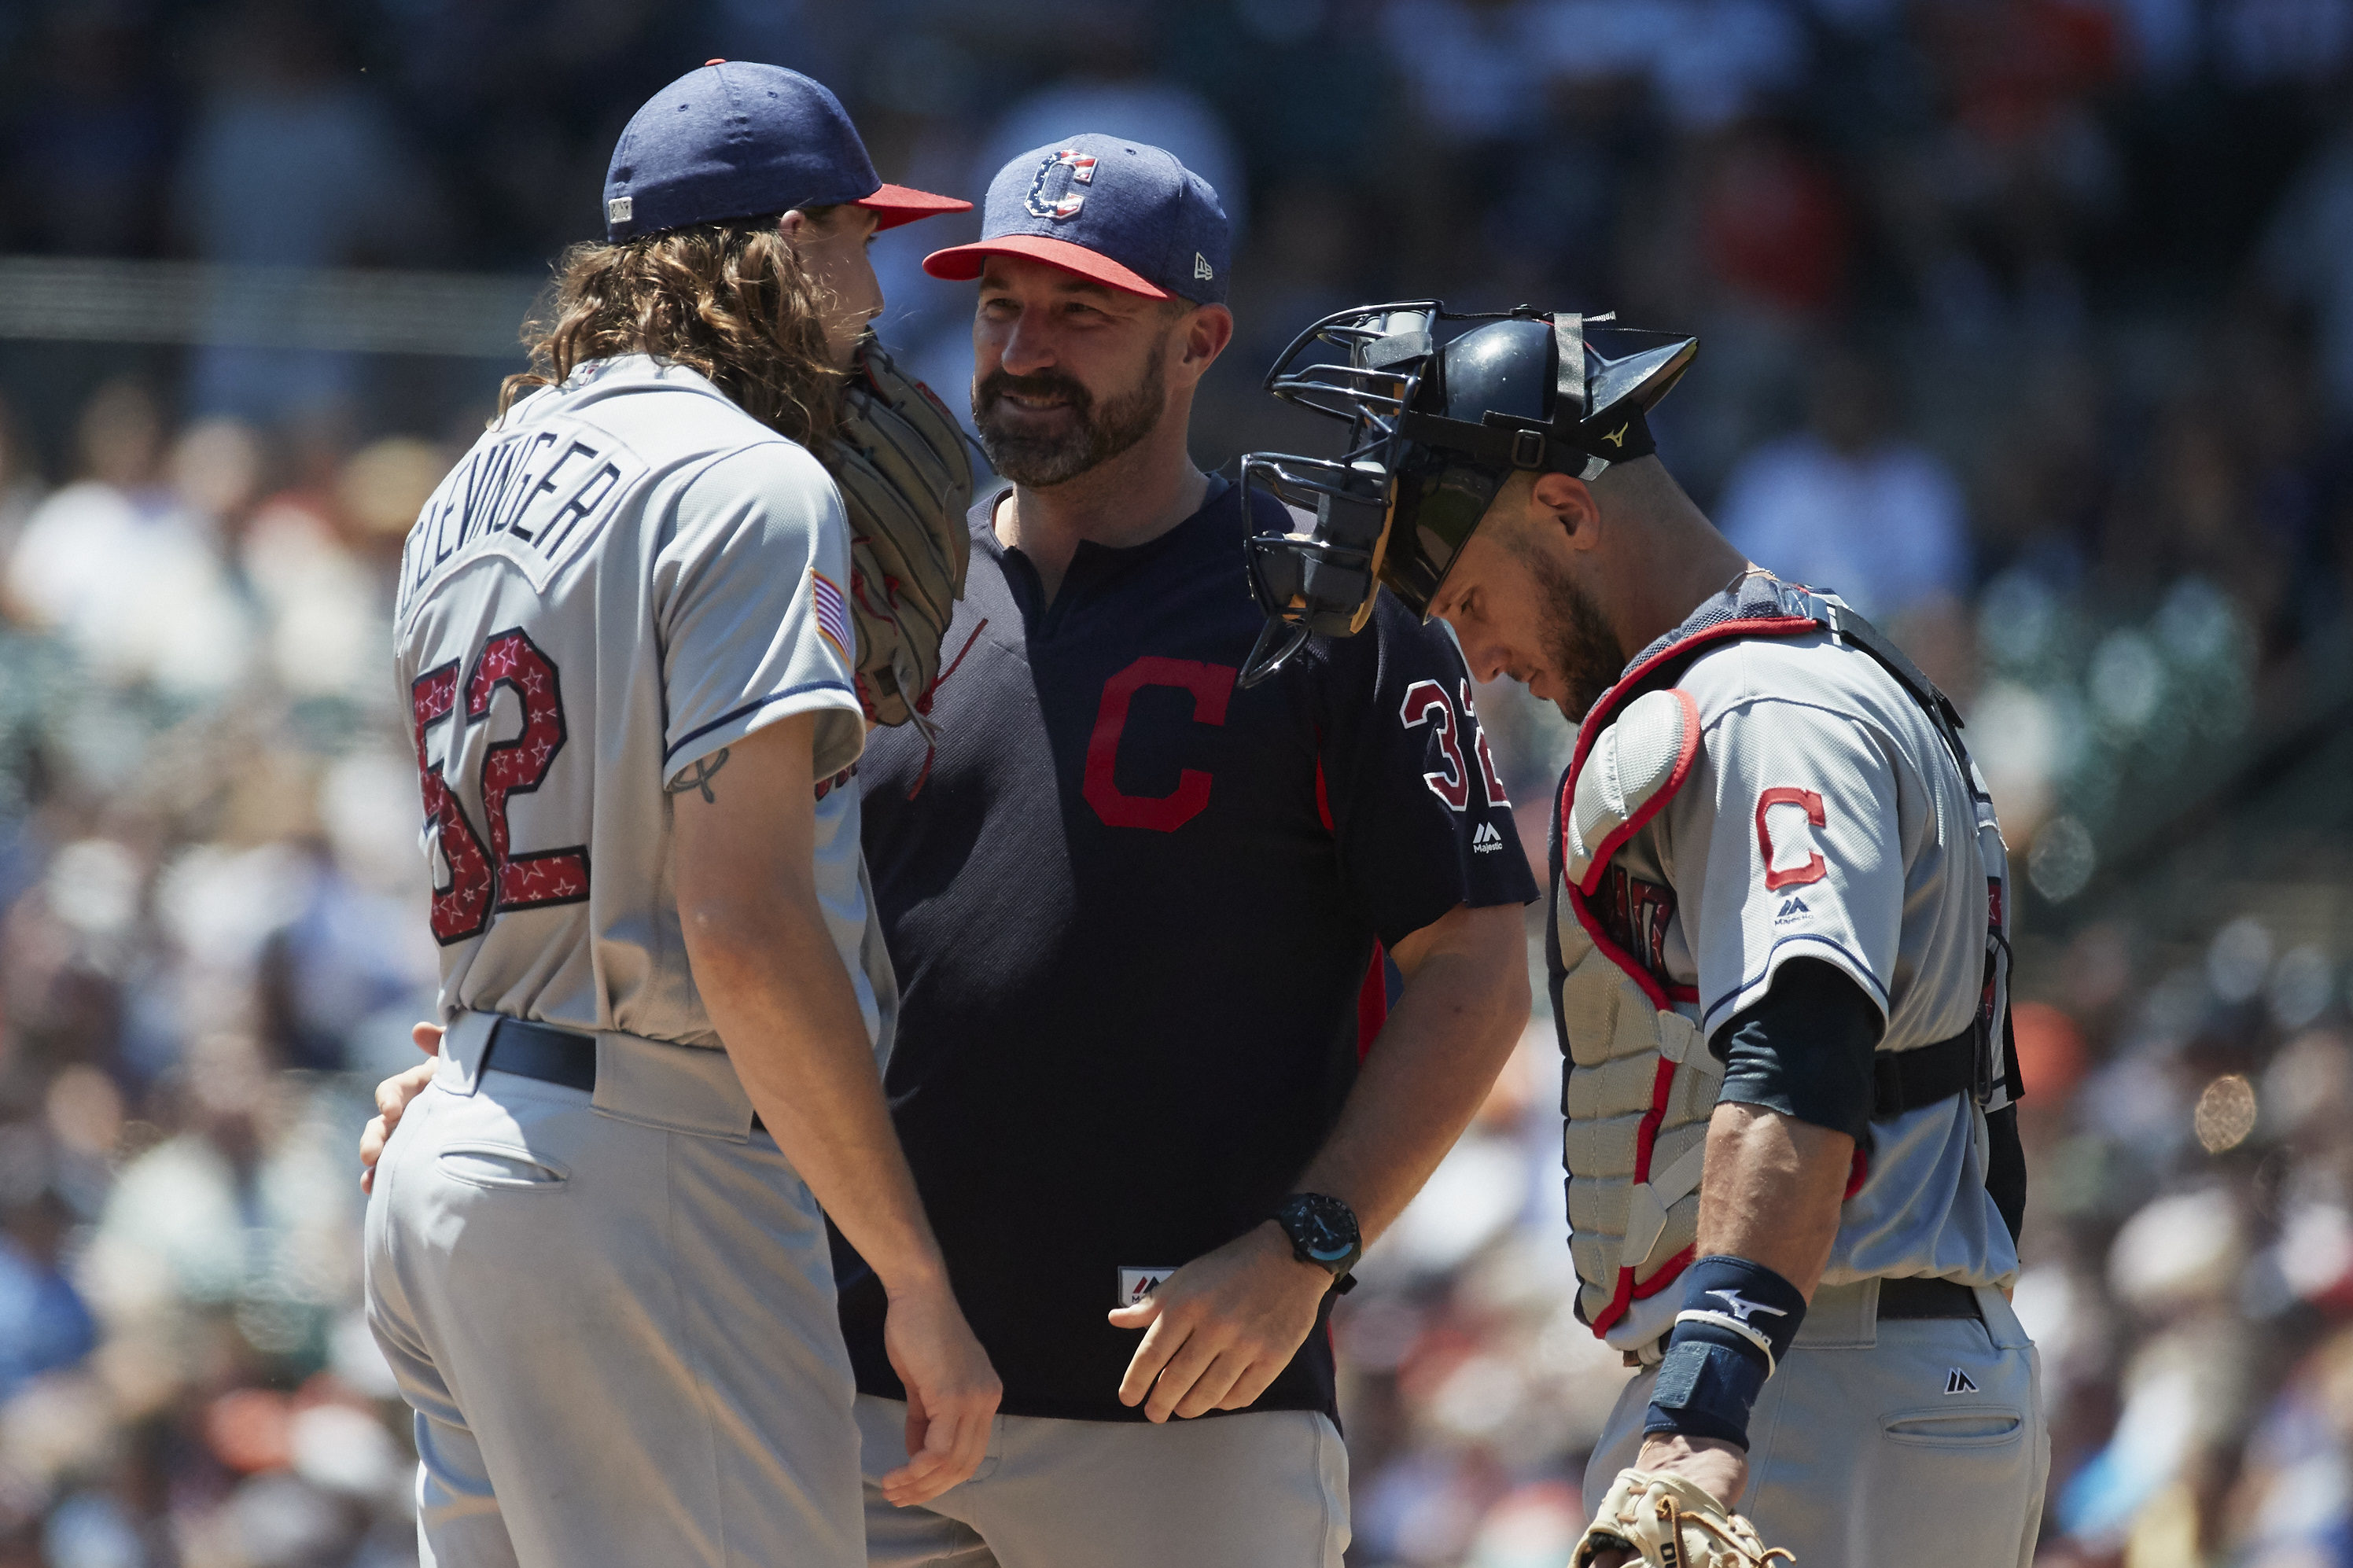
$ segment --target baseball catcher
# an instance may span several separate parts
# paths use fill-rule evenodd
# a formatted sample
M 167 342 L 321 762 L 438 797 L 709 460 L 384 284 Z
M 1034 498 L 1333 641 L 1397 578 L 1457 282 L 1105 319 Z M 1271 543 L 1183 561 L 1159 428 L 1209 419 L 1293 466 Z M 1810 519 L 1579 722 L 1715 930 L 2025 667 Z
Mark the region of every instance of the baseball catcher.
M 1245 477 L 1315 512 L 1313 528 L 1251 541 L 1250 582 L 1271 620 L 1250 673 L 1262 677 L 1314 637 L 1353 630 L 1377 584 L 1455 629 L 1474 678 L 1515 677 L 1581 725 L 1553 811 L 1548 973 L 1562 1050 L 1570 1243 L 1581 1319 L 1636 1366 L 1585 1478 L 1591 1524 L 1575 1565 L 1724 1563 L 2025 1565 L 2032 1557 L 2047 1462 L 2033 1349 L 2007 1302 L 2025 1194 L 2008 1012 L 2010 879 L 2001 835 L 1953 706 L 1890 641 L 1827 589 L 1784 582 L 1727 544 L 1658 460 L 1647 416 L 1693 362 L 1698 342 L 1560 311 L 1463 316 L 1427 300 L 1342 312 L 1303 333 L 1268 379 L 1274 394 L 1347 422 L 1348 447 L 1336 461 L 1256 454 Z

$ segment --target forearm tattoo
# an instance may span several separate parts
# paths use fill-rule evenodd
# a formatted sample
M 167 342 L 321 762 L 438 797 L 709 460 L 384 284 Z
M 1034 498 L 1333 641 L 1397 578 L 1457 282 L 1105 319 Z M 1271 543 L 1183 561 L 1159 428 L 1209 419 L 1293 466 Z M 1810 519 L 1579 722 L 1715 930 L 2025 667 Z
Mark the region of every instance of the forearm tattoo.
M 730 751 L 723 747 L 712 755 L 696 760 L 691 769 L 663 786 L 666 793 L 675 795 L 692 791 L 699 791 L 705 802 L 715 804 L 715 795 L 711 783 L 729 760 Z

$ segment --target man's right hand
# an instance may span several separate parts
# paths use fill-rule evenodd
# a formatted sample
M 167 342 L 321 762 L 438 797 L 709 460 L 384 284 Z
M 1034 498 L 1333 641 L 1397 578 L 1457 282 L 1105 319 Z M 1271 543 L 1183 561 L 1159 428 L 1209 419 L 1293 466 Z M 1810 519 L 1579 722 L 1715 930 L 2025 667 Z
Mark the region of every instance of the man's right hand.
M 910 1463 L 884 1476 L 880 1483 L 886 1500 L 898 1508 L 928 1501 L 971 1477 L 985 1457 L 1002 1388 L 986 1352 L 965 1321 L 944 1276 L 936 1281 L 890 1294 L 883 1333 L 886 1352 L 907 1394 L 906 1441 Z
M 361 1138 L 360 1153 L 363 1167 L 360 1182 L 364 1194 L 372 1191 L 374 1172 L 393 1129 L 396 1127 L 408 1103 L 427 1088 L 437 1068 L 437 1060 L 429 1059 L 410 1069 L 382 1081 L 375 1091 L 378 1115 L 368 1123 Z M 440 1026 L 420 1022 L 412 1027 L 412 1040 L 430 1058 L 438 1058 L 443 1033 Z

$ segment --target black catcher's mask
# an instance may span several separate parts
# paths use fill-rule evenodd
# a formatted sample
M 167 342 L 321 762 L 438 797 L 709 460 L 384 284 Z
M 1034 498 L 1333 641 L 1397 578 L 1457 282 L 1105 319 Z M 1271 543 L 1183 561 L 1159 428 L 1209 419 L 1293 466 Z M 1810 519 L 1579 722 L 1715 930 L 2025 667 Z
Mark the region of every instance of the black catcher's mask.
M 1242 458 L 1241 480 L 1315 514 L 1312 532 L 1256 536 L 1247 542 L 1251 591 L 1270 619 L 1240 678 L 1246 687 L 1270 676 L 1313 635 L 1345 636 L 1361 629 L 1370 615 L 1377 584 L 1386 584 L 1415 615 L 1427 618 L 1430 603 L 1500 488 L 1515 470 L 1561 471 L 1591 480 L 1609 464 L 1654 450 L 1645 416 L 1692 363 L 1698 339 L 1606 325 L 1613 317 L 1541 312 L 1457 313 L 1434 300 L 1357 307 L 1314 322 L 1284 351 L 1264 383 L 1272 395 L 1348 424 L 1348 447 L 1337 459 L 1256 452 Z M 1437 335 L 1446 322 L 1484 322 L 1441 343 Z M 1344 360 L 1301 363 L 1319 344 L 1342 351 Z

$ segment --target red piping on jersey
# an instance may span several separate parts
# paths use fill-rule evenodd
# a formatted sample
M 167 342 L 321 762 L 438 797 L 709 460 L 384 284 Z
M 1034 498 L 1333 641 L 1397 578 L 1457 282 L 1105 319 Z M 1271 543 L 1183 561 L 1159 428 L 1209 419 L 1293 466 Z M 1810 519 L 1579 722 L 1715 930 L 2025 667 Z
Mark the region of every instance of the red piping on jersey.
M 1799 635 L 1822 625 L 1812 617 L 1778 616 L 1727 621 L 1671 645 L 1626 672 L 1588 712 L 1582 724 L 1557 805 L 1562 848 L 1561 883 L 1573 913 L 1602 954 L 1632 978 L 1661 1013 L 1672 1010 L 1669 993 L 1657 979 L 1605 933 L 1585 900 L 1591 889 L 1569 885 L 1565 875 L 1569 812 L 1576 783 L 1592 746 L 1608 722 L 1638 690 L 1643 679 L 1669 659 L 1686 657 L 1697 647 L 1741 637 Z M 1684 706 L 1687 729 L 1676 766 L 1667 784 L 1596 850 L 1588 879 L 1596 889 L 1609 857 L 1663 806 L 1686 779 L 1698 745 L 1700 728 L 1695 701 L 1681 689 L 1672 688 Z M 1593 1333 L 1600 1339 L 1630 1310 L 1632 1300 L 1648 1299 L 1668 1289 L 1695 1257 L 1695 1245 L 1672 1257 L 1651 1279 L 1636 1285 L 1633 1266 L 1622 1264 L 1610 1303 L 1592 1320 Z M 1637 1127 L 1634 1182 L 1649 1182 L 1656 1133 L 1663 1121 L 1677 1064 L 1662 1057 L 1654 1080 L 1651 1105 Z
M 1388 1008 L 1386 967 L 1386 951 L 1384 945 L 1376 938 L 1369 964 L 1359 992 L 1357 1008 L 1358 1029 L 1357 1056 L 1360 1064 L 1368 1054 L 1373 1043 L 1385 1026 Z
M 1361 1065 L 1384 1026 L 1388 1013 L 1386 946 L 1376 937 L 1367 970 L 1360 986 L 1357 1002 L 1357 1059 Z M 1320 756 L 1321 731 L 1316 734 L 1319 752 L 1315 765 L 1315 797 L 1319 816 L 1327 832 L 1337 834 L 1329 804 L 1325 773 Z

